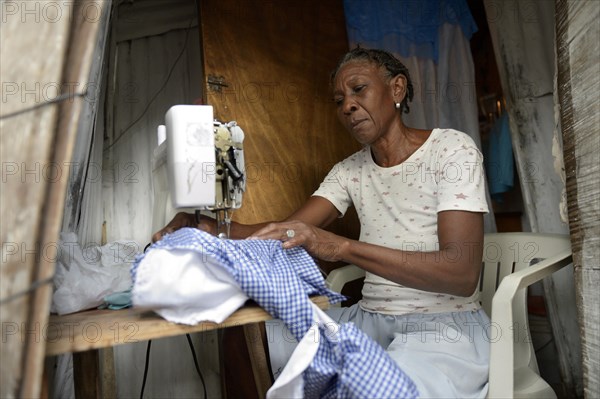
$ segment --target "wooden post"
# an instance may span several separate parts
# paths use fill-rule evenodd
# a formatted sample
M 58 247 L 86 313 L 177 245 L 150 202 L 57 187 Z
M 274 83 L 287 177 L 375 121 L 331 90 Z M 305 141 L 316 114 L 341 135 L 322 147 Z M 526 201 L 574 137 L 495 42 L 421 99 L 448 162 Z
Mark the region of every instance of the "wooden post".
M 558 0 L 556 4 L 556 29 L 558 68 L 558 90 L 560 102 L 560 118 L 563 134 L 566 177 L 567 199 L 574 264 L 578 318 L 582 346 L 583 394 L 586 398 L 600 397 L 600 309 L 598 289 L 600 282 L 600 272 L 598 265 L 600 223 L 598 217 L 600 206 L 598 199 L 600 192 L 600 142 L 598 138 L 598 128 L 600 121 L 598 110 L 598 94 L 600 90 L 600 78 L 598 74 L 599 43 L 597 39 L 599 35 L 600 4 L 596 2 L 574 2 Z
M 1 274 L 1 316 L 3 326 L 15 326 L 16 330 L 3 337 L 1 352 L 3 362 L 0 385 L 0 397 L 39 397 L 45 354 L 45 341 L 55 263 L 57 256 L 57 241 L 62 219 L 66 186 L 69 176 L 69 163 L 76 134 L 88 76 L 98 28 L 108 18 L 105 3 L 83 0 L 66 6 L 56 2 L 53 15 L 46 15 L 42 2 L 21 3 L 15 2 L 2 2 L 2 48 L 3 101 L 0 128 L 2 132 L 2 167 L 4 179 L 1 192 L 3 256 Z M 93 17 L 90 13 L 92 9 L 98 12 Z

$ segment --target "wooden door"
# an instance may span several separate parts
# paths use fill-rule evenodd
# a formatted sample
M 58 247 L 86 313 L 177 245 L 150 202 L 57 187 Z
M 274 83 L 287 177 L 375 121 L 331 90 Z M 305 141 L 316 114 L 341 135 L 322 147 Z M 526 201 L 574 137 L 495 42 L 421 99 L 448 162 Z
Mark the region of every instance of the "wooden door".
M 330 90 L 329 75 L 341 55 L 348 50 L 342 2 L 338 0 L 311 0 L 296 2 L 286 0 L 252 1 L 220 0 L 201 0 L 200 14 L 205 82 L 205 102 L 214 106 L 216 118 L 222 121 L 236 120 L 245 132 L 244 146 L 248 183 L 241 210 L 234 212 L 233 219 L 245 223 L 254 223 L 269 220 L 280 220 L 288 216 L 308 199 L 333 165 L 359 148 L 337 120 Z M 349 236 L 357 236 L 358 229 L 355 217 L 349 217 L 332 228 Z

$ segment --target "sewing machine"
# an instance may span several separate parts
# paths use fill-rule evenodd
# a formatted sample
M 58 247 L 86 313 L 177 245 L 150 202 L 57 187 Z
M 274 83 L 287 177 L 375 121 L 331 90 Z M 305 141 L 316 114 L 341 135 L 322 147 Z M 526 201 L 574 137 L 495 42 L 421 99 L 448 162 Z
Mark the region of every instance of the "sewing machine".
M 171 219 L 178 210 L 194 211 L 199 218 L 203 211 L 214 212 L 217 222 L 217 232 L 220 237 L 228 237 L 232 211 L 241 207 L 243 194 L 246 186 L 246 180 L 243 147 L 244 133 L 235 121 L 223 123 L 214 119 L 212 106 L 204 105 L 175 105 L 168 110 L 165 116 L 165 124 L 158 127 L 158 146 L 154 152 L 152 164 L 154 190 L 153 231 L 159 230 Z

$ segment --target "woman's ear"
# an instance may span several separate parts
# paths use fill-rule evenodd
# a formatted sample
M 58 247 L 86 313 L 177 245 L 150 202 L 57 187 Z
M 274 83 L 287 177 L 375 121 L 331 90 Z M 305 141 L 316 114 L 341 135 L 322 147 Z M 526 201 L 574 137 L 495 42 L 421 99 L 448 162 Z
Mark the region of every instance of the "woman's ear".
M 405 76 L 401 74 L 399 74 L 392 78 L 390 82 L 395 102 L 402 102 L 406 95 L 407 80 Z

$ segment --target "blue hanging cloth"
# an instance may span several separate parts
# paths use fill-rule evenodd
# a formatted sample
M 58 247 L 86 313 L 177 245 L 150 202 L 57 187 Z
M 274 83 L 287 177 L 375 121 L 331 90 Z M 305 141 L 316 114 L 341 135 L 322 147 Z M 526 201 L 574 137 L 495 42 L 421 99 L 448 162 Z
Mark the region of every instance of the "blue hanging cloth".
M 460 25 L 465 36 L 468 40 L 477 30 L 477 26 L 465 0 L 344 0 L 344 7 L 348 36 L 350 43 L 360 44 L 365 47 L 373 47 L 384 48 L 407 58 L 413 56 L 430 59 L 437 63 L 439 54 L 439 27 L 445 23 Z
M 487 175 L 490 194 L 493 199 L 498 202 L 502 202 L 502 194 L 512 189 L 514 182 L 514 169 L 513 154 L 510 130 L 508 116 L 505 111 L 495 122 L 490 132 L 488 145 L 484 159 Z

